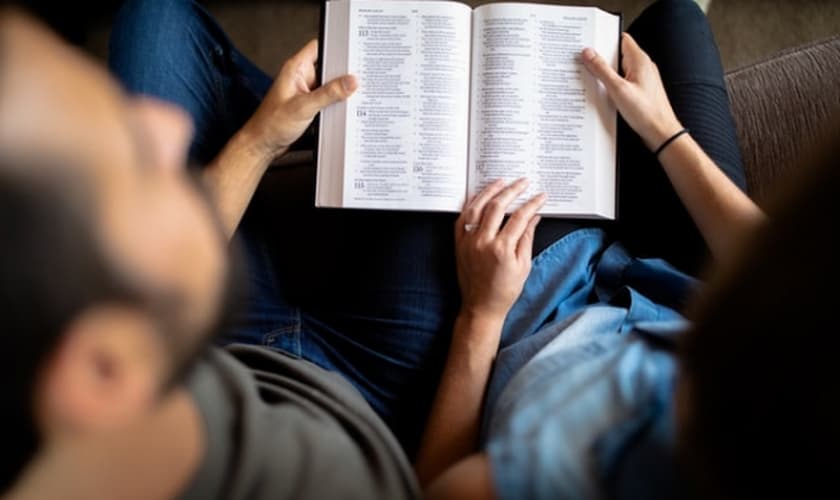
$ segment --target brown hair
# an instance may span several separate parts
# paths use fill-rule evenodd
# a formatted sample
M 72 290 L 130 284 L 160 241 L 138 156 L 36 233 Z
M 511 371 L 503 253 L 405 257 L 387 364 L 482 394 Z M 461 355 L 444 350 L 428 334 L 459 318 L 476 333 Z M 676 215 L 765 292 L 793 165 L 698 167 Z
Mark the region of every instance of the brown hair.
M 840 239 L 837 234 L 840 196 L 840 146 L 835 138 L 805 161 L 797 183 L 779 197 L 769 212 L 769 222 L 757 232 L 736 258 L 723 264 L 689 314 L 695 325 L 680 348 L 687 417 L 680 422 L 680 448 L 706 497 L 724 498 L 813 497 L 821 491 L 831 491 L 840 440 L 840 389 L 837 372 L 840 360 L 838 287 L 840 283 Z

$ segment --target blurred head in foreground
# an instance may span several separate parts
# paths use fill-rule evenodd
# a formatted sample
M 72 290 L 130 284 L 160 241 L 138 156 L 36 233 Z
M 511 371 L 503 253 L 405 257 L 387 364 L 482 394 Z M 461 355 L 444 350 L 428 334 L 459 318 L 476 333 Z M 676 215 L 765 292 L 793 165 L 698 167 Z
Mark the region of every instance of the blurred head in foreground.
M 833 489 L 833 475 L 837 466 L 836 450 L 840 443 L 840 377 L 837 370 L 840 347 L 838 324 L 840 273 L 840 237 L 837 224 L 840 206 L 840 146 L 833 136 L 823 149 L 801 161 L 799 182 L 781 194 L 769 214 L 772 223 L 760 229 L 736 258 L 719 266 L 691 315 L 695 326 L 683 345 L 679 401 L 681 408 L 680 429 L 681 449 L 705 498 L 816 498 Z M 840 129 L 832 128 L 835 137 Z
M 0 316 L 3 320 L 0 365 L 3 425 L 0 431 L 0 492 L 6 489 L 41 445 L 69 434 L 93 433 L 121 426 L 151 408 L 205 343 L 219 321 L 228 272 L 224 240 L 212 211 L 183 169 L 192 128 L 185 113 L 159 102 L 126 96 L 102 68 L 17 11 L 0 9 L 0 281 Z

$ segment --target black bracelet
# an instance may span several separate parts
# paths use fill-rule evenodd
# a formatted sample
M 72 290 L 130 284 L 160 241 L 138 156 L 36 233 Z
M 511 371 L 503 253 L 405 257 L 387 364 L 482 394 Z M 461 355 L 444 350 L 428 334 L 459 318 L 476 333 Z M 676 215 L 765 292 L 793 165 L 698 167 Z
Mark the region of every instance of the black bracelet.
M 684 128 L 679 131 L 666 140 L 659 148 L 655 151 L 654 156 L 658 157 L 659 155 L 665 148 L 682 135 L 688 133 L 690 129 Z

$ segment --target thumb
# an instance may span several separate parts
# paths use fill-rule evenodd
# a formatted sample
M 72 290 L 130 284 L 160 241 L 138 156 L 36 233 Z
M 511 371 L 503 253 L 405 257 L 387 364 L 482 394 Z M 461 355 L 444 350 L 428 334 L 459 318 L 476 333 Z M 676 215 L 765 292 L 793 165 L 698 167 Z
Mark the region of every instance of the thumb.
M 624 79 L 608 64 L 604 58 L 599 55 L 596 51 L 588 47 L 582 51 L 582 60 L 584 65 L 590 73 L 603 83 L 608 91 L 611 95 L 624 83 Z
M 302 107 L 304 112 L 308 115 L 313 116 L 329 105 L 347 99 L 354 93 L 358 86 L 358 82 L 355 76 L 351 75 L 346 75 L 335 79 L 319 87 L 308 94 L 301 96 L 304 100 Z

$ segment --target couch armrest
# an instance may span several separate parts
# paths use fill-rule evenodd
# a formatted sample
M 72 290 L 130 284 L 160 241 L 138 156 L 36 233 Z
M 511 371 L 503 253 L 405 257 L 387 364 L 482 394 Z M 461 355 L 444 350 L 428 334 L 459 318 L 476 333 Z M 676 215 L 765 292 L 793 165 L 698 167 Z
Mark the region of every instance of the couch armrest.
M 769 192 L 796 168 L 799 159 L 823 137 L 827 127 L 832 125 L 840 114 L 840 35 L 829 39 L 781 53 L 769 59 L 731 72 L 726 75 L 732 110 L 744 159 L 748 190 L 751 196 L 761 202 Z

